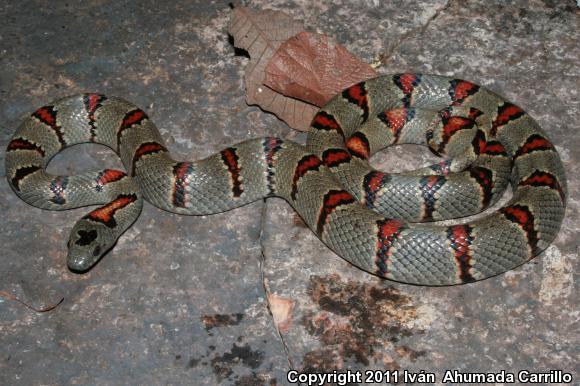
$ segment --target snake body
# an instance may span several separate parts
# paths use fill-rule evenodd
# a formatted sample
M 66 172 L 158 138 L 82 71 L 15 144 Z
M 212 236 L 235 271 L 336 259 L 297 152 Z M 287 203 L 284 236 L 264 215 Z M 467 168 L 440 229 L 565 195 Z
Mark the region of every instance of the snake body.
M 143 110 L 121 99 L 97 94 L 85 94 L 64 98 L 39 108 L 21 123 L 6 150 L 6 174 L 10 185 L 21 199 L 39 208 L 61 210 L 90 205 L 102 205 L 75 223 L 69 241 L 68 267 L 75 271 L 86 271 L 95 264 L 138 217 L 144 199 L 164 210 L 181 214 L 202 215 L 226 211 L 266 197 L 279 196 L 287 200 L 322 241 L 337 254 L 361 269 L 389 279 L 421 285 L 452 285 L 480 280 L 510 270 L 536 256 L 555 239 L 565 212 L 566 184 L 564 168 L 554 147 L 538 124 L 522 109 L 494 93 L 468 81 L 432 75 L 400 74 L 378 77 L 352 86 L 333 98 L 314 117 L 305 146 L 270 136 L 241 142 L 198 162 L 183 162 L 172 159 L 158 131 Z M 49 175 L 45 169 L 51 158 L 66 147 L 85 142 L 107 145 L 119 155 L 127 172 L 109 169 L 69 176 Z M 420 143 L 448 159 L 414 172 L 390 174 L 372 169 L 367 161 L 375 152 L 391 144 Z M 514 195 L 504 207 L 486 217 L 463 224 L 447 226 L 421 223 L 471 215 L 493 204 L 510 184 Z

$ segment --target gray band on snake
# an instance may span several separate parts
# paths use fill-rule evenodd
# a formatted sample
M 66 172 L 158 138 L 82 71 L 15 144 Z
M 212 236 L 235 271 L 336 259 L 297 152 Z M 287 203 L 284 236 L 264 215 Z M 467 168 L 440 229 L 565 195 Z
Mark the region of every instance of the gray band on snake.
M 75 223 L 69 241 L 68 268 L 81 272 L 89 269 L 114 245 L 118 237 L 138 218 L 144 199 L 165 210 L 179 214 L 202 215 L 226 211 L 269 196 L 278 196 L 287 200 L 322 241 L 338 255 L 365 271 L 396 281 L 426 285 L 452 285 L 480 280 L 513 269 L 540 253 L 555 239 L 565 212 L 566 183 L 564 168 L 554 147 L 537 123 L 522 109 L 490 91 L 467 81 L 439 76 L 415 74 L 386 75 L 354 85 L 332 99 L 316 114 L 305 146 L 273 137 L 245 141 L 198 162 L 179 162 L 172 159 L 156 127 L 142 110 L 123 100 L 98 94 L 86 94 L 64 98 L 38 109 L 20 125 L 6 151 L 6 176 L 15 193 L 27 203 L 43 209 L 61 210 L 90 205 L 102 205 Z M 50 159 L 65 147 L 87 142 L 103 144 L 118 152 L 127 172 L 108 169 L 71 176 L 53 176 L 44 171 Z M 367 159 L 388 144 L 413 143 L 427 145 L 434 153 L 448 157 L 441 162 L 410 173 L 390 174 L 371 169 Z M 472 215 L 493 204 L 510 183 L 514 197 L 503 207 L 487 217 L 464 224 L 451 226 L 419 223 Z

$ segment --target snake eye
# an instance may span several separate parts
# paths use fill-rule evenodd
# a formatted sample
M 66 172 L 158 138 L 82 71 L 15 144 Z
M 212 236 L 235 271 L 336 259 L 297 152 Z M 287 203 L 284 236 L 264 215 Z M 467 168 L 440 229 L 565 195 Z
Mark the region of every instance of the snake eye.
M 96 246 L 94 250 L 93 251 L 93 256 L 95 256 L 95 257 L 100 255 L 101 251 L 101 247 L 100 246 Z

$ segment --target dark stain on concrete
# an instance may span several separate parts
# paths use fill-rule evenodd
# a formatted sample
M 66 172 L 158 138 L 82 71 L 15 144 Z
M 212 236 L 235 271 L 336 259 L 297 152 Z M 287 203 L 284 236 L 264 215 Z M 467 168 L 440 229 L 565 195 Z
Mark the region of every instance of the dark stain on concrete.
M 188 366 L 189 368 L 193 368 L 200 364 L 201 360 L 200 358 L 196 358 L 192 357 L 188 362 Z
M 211 365 L 214 373 L 220 381 L 222 381 L 234 373 L 234 367 L 241 365 L 248 367 L 252 369 L 257 369 L 262 363 L 264 359 L 264 353 L 257 350 L 252 350 L 248 344 L 240 345 L 234 343 L 230 351 L 214 357 L 211 361 Z
M 400 368 L 394 357 L 405 358 L 411 361 L 425 355 L 425 351 L 415 350 L 398 342 L 415 334 L 422 334 L 423 330 L 413 330 L 408 327 L 417 317 L 415 307 L 411 298 L 402 294 L 393 286 L 378 288 L 372 285 L 342 280 L 339 275 L 311 276 L 308 293 L 312 301 L 318 304 L 321 311 L 306 313 L 302 320 L 307 332 L 321 340 L 321 348 L 306 353 L 303 363 L 308 364 L 308 371 L 319 371 L 335 369 L 352 358 L 358 363 L 368 366 L 374 363 L 381 363 L 385 365 L 385 370 L 396 370 Z M 393 345 L 393 353 L 388 357 L 383 349 L 387 345 Z
M 233 314 L 223 314 L 205 315 L 200 318 L 205 327 L 206 331 L 209 331 L 214 328 L 218 327 L 238 325 L 243 318 L 243 314 L 239 313 Z

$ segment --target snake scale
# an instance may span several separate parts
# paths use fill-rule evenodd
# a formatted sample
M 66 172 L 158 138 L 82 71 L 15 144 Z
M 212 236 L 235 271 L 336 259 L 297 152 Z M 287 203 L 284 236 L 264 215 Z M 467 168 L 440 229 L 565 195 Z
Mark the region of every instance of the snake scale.
M 467 81 L 440 76 L 408 73 L 382 76 L 353 85 L 329 101 L 315 114 L 305 145 L 272 137 L 247 140 L 197 162 L 173 161 L 156 127 L 143 110 L 121 99 L 97 94 L 83 94 L 58 100 L 35 111 L 21 123 L 8 146 L 5 165 L 8 182 L 19 197 L 31 205 L 44 209 L 61 210 L 91 205 L 102 205 L 79 220 L 71 231 L 67 264 L 72 271 L 87 271 L 114 245 L 117 239 L 138 217 L 145 199 L 159 208 L 180 214 L 203 215 L 226 211 L 272 195 L 287 199 L 309 227 L 335 253 L 361 269 L 392 280 L 421 285 L 452 285 L 480 280 L 513 269 L 539 254 L 554 240 L 564 217 L 566 193 L 565 171 L 555 148 L 537 123 L 519 107 L 483 87 Z M 47 174 L 46 167 L 51 158 L 66 147 L 86 142 L 106 145 L 118 153 L 127 172 L 109 169 L 68 176 Z M 417 143 L 444 157 L 442 162 L 410 172 L 391 174 L 372 169 L 367 160 L 386 145 Z M 509 185 L 514 195 L 506 205 L 486 217 L 462 224 L 446 226 L 428 222 L 472 215 L 495 203 Z

